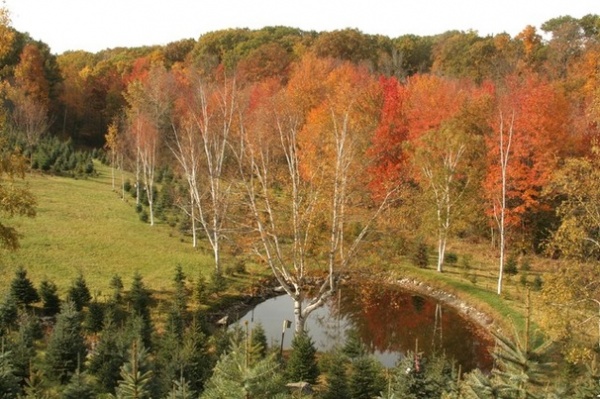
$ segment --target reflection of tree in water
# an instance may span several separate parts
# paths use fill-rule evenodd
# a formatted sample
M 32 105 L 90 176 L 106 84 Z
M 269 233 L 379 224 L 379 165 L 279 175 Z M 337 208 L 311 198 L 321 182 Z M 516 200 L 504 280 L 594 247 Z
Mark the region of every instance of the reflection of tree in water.
M 418 338 L 419 350 L 426 354 L 432 354 L 436 349 L 445 351 L 448 357 L 455 358 L 465 371 L 474 368 L 490 369 L 491 358 L 488 352 L 489 343 L 476 337 L 472 325 L 447 307 L 443 312 L 440 303 L 432 299 L 407 293 L 393 287 L 376 284 L 362 284 L 355 286 L 346 286 L 341 289 L 342 299 L 337 298 L 330 304 L 331 316 L 322 322 L 339 326 L 331 330 L 338 334 L 349 327 L 357 331 L 368 350 L 372 351 L 404 353 L 415 348 L 415 344 Z

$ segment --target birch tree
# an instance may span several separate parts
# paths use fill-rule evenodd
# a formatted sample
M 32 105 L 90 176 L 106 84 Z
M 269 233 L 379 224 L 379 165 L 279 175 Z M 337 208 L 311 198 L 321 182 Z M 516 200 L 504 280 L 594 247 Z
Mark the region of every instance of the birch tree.
M 258 240 L 255 251 L 264 263 L 268 266 L 283 289 L 293 300 L 296 333 L 304 332 L 306 319 L 336 291 L 340 274 L 347 269 L 356 254 L 359 244 L 386 203 L 387 197 L 378 204 L 368 204 L 373 210 L 370 216 L 354 215 L 355 219 L 364 222 L 359 232 L 350 237 L 347 226 L 349 215 L 367 204 L 358 202 L 364 198 L 353 197 L 353 183 L 360 159 L 362 133 L 373 126 L 364 123 L 361 107 L 372 82 L 363 72 L 346 65 L 335 68 L 331 63 L 308 56 L 297 68 L 286 89 L 263 104 L 263 117 L 258 124 L 242 130 L 239 156 L 243 183 Z
M 564 111 L 566 107 L 564 97 L 555 87 L 533 75 L 507 77 L 502 87 L 497 88 L 496 99 L 496 111 L 491 126 L 492 133 L 487 140 L 489 162 L 484 188 L 491 204 L 490 213 L 498 228 L 500 241 L 499 245 L 500 257 L 498 284 L 498 294 L 502 293 L 502 283 L 508 228 L 523 228 L 523 222 L 527 217 L 532 218 L 541 207 L 542 190 L 548 183 L 557 163 L 557 156 L 561 142 L 558 138 L 565 137 L 569 118 Z
M 500 295 L 502 291 L 504 264 L 506 241 L 506 224 L 507 202 L 507 190 L 508 168 L 511 151 L 511 146 L 513 138 L 514 116 L 514 111 L 510 114 L 508 122 L 505 120 L 505 116 L 501 111 L 499 115 L 499 127 L 498 131 L 499 149 L 500 182 L 500 195 L 493 204 L 494 216 L 498 227 L 500 243 L 499 244 L 499 269 L 497 285 L 497 294 Z
M 216 273 L 221 273 L 221 245 L 225 232 L 231 185 L 225 176 L 230 138 L 236 120 L 236 84 L 234 78 L 210 83 L 192 73 L 189 77 L 188 94 L 181 109 L 178 110 L 180 114 L 173 126 L 173 139 L 169 145 L 180 166 L 187 183 L 190 197 L 189 215 L 192 222 L 193 245 L 197 246 L 197 225 L 204 232 L 212 249 Z
M 147 74 L 143 74 L 129 84 L 125 96 L 129 105 L 128 112 L 130 141 L 135 159 L 136 191 L 137 202 L 138 206 L 140 202 L 140 187 L 143 183 L 148 202 L 150 225 L 154 226 L 154 184 L 155 172 L 158 160 L 158 154 L 161 138 L 164 134 L 171 114 L 173 103 L 172 83 L 171 76 L 162 65 L 153 65 Z
M 457 214 L 461 209 L 463 197 L 469 185 L 470 177 L 468 154 L 468 137 L 458 126 L 449 124 L 436 131 L 431 131 L 420 140 L 423 144 L 417 151 L 415 155 L 415 161 L 421 170 L 426 189 L 431 197 L 435 214 L 435 222 L 437 233 L 437 244 L 438 250 L 437 271 L 442 272 L 448 237 Z

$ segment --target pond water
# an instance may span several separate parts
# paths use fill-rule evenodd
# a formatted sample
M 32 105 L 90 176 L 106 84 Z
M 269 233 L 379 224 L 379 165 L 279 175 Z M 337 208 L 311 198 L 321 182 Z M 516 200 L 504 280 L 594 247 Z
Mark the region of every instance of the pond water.
M 426 356 L 440 350 L 461 365 L 464 372 L 477 368 L 490 371 L 493 361 L 488 350 L 492 342 L 480 332 L 472 322 L 463 317 L 453 309 L 434 299 L 407 292 L 395 287 L 376 285 L 356 285 L 341 288 L 336 297 L 331 298 L 327 305 L 313 312 L 307 320 L 307 329 L 318 351 L 327 351 L 344 344 L 347 331 L 354 330 L 368 349 L 387 367 L 393 367 L 406 351 L 416 349 Z M 262 302 L 236 322 L 243 326 L 248 322 L 250 330 L 257 323 L 261 323 L 266 333 L 269 345 L 279 347 L 282 341 L 283 321 L 288 320 L 292 321 L 291 327 L 285 330 L 283 337 L 283 349 L 289 349 L 294 331 L 293 302 L 286 294 Z

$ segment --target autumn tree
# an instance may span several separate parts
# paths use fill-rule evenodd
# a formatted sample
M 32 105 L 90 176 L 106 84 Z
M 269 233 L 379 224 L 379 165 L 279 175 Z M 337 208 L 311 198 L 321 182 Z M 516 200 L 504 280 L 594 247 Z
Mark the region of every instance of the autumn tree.
M 554 340 L 567 343 L 564 352 L 573 361 L 589 355 L 591 348 L 600 347 L 600 280 L 596 271 L 598 260 L 600 256 L 600 238 L 599 234 L 600 218 L 600 181 L 598 159 L 598 148 L 595 144 L 592 149 L 592 156 L 588 158 L 575 158 L 567 159 L 564 164 L 554 175 L 551 182 L 546 189 L 546 194 L 558 203 L 556 210 L 559 221 L 558 227 L 551 235 L 546 249 L 549 255 L 564 260 L 557 265 L 555 272 L 546 277 L 542 293 L 543 301 L 542 324 Z
M 417 149 L 417 153 L 414 161 L 419 165 L 424 187 L 435 214 L 435 224 L 437 232 L 437 246 L 438 250 L 437 271 L 442 272 L 448 238 L 460 210 L 466 208 L 464 195 L 470 187 L 472 175 L 469 152 L 473 150 L 472 146 L 474 141 L 456 124 L 449 123 L 437 130 L 432 131 L 423 136 L 421 140 L 425 145 Z
M 293 299 L 296 332 L 304 332 L 306 319 L 314 310 L 323 305 L 328 297 L 336 291 L 339 275 L 354 259 L 359 244 L 373 221 L 385 204 L 385 200 L 373 205 L 373 214 L 362 219 L 363 225 L 355 235 L 348 234 L 347 224 L 350 213 L 370 200 L 367 196 L 361 196 L 357 180 L 360 156 L 364 151 L 365 130 L 369 127 L 370 120 L 360 111 L 368 108 L 369 93 L 374 83 L 364 72 L 345 64 L 337 68 L 331 62 L 307 56 L 297 66 L 287 87 L 269 100 L 265 100 L 261 116 L 254 119 L 255 124 L 246 126 L 243 131 L 239 160 L 249 208 L 259 241 L 256 252 L 268 266 L 287 294 Z M 316 288 L 309 296 L 307 280 L 310 275 L 318 280 Z
M 50 85 L 45 75 L 44 59 L 36 44 L 27 44 L 22 51 L 19 64 L 16 66 L 14 83 L 8 90 L 8 96 L 13 105 L 12 118 L 14 129 L 23 137 L 29 151 L 33 151 L 41 136 L 47 132 L 50 124 L 48 113 L 50 104 Z
M 193 245 L 196 246 L 197 240 L 196 226 L 199 225 L 205 234 L 212 249 L 216 274 L 221 273 L 221 247 L 225 232 L 231 184 L 227 182 L 226 171 L 231 134 L 237 120 L 237 99 L 235 78 L 209 83 L 193 73 L 186 77 L 187 92 L 177 110 L 178 114 L 173 125 L 173 139 L 170 147 L 182 171 L 188 187 L 190 198 L 189 213 L 192 223 Z
M 461 210 L 468 209 L 463 197 L 469 187 L 476 167 L 477 131 L 471 131 L 473 127 L 469 120 L 471 114 L 478 111 L 479 104 L 485 90 L 478 90 L 466 82 L 424 75 L 416 75 L 407 86 L 407 98 L 405 106 L 407 137 L 410 142 L 405 146 L 411 150 L 409 154 L 413 167 L 405 171 L 419 186 L 424 195 L 426 207 L 433 211 L 438 251 L 437 271 L 442 271 L 445 252 L 449 234 Z
M 135 159 L 136 189 L 138 204 L 140 199 L 140 186 L 143 185 L 148 204 L 150 225 L 154 225 L 154 208 L 155 174 L 158 161 L 158 156 L 161 139 L 168 126 L 172 104 L 172 85 L 170 76 L 163 66 L 158 64 L 152 66 L 150 70 L 142 73 L 128 85 L 126 96 L 128 104 L 129 137 Z
M 109 126 L 105 138 L 106 143 L 105 146 L 109 151 L 111 167 L 111 173 L 112 189 L 115 190 L 115 169 L 117 168 L 121 169 L 122 184 L 121 185 L 124 192 L 123 171 L 123 158 L 122 139 L 119 134 L 119 125 L 117 121 L 113 121 Z
M 492 134 L 487 136 L 488 160 L 487 175 L 484 182 L 484 189 L 490 204 L 489 213 L 497 223 L 500 239 L 500 257 L 498 287 L 498 295 L 502 290 L 502 280 L 507 229 L 521 226 L 526 217 L 542 208 L 541 194 L 543 187 L 548 183 L 551 173 L 555 166 L 557 150 L 557 140 L 565 131 L 567 120 L 565 101 L 563 96 L 547 82 L 529 74 L 519 78 L 511 77 L 507 78 L 505 84 L 496 88 L 496 110 L 491 122 Z
M 380 78 L 379 84 L 382 95 L 382 102 L 378 124 L 371 136 L 371 141 L 368 153 L 371 160 L 369 170 L 370 179 L 369 186 L 374 195 L 380 195 L 386 192 L 389 186 L 399 185 L 408 180 L 405 169 L 409 164 L 409 155 L 407 150 L 408 134 L 408 125 L 406 112 L 407 90 L 394 76 L 390 78 Z
M 0 50 L 0 59 L 3 59 L 11 50 L 12 44 L 15 39 L 15 33 L 11 25 L 12 21 L 11 22 L 10 11 L 6 7 L 2 6 L 0 9 L 0 43 L 2 43 Z
M 11 218 L 15 216 L 21 216 L 34 217 L 36 213 L 35 209 L 36 201 L 28 186 L 22 184 L 21 180 L 25 178 L 25 173 L 26 167 L 24 158 L 19 154 L 12 153 L 6 149 L 0 152 L 0 213 L 6 218 Z M 14 250 L 18 248 L 20 235 L 15 228 L 7 225 L 3 222 L 0 222 L 0 245 L 6 249 Z M 0 142 L 4 142 L 4 139 L 0 138 Z

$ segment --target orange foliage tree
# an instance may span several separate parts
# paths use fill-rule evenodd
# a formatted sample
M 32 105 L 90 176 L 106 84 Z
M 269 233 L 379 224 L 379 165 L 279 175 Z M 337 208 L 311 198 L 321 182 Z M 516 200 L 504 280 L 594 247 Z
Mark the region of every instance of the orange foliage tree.
M 260 247 L 257 251 L 287 294 L 293 299 L 296 332 L 304 331 L 306 318 L 336 291 L 339 275 L 355 257 L 358 245 L 375 218 L 383 208 L 385 201 L 375 204 L 373 215 L 355 215 L 355 220 L 362 220 L 362 228 L 350 235 L 347 225 L 349 214 L 365 204 L 358 203 L 366 198 L 354 196 L 357 173 L 362 166 L 360 154 L 364 149 L 363 141 L 371 119 L 363 111 L 372 105 L 372 89 L 377 86 L 367 73 L 348 64 L 338 64 L 308 55 L 294 68 L 288 86 L 264 103 L 270 109 L 264 110 L 261 118 L 253 118 L 254 126 L 246 125 L 242 137 L 240 159 L 241 170 L 254 223 L 259 236 Z
M 496 87 L 496 112 L 492 115 L 491 126 L 493 133 L 487 137 L 488 164 L 487 173 L 484 183 L 484 189 L 490 205 L 488 211 L 496 222 L 500 238 L 500 257 L 498 287 L 498 295 L 502 290 L 502 277 L 503 273 L 506 231 L 511 228 L 521 226 L 527 214 L 539 210 L 542 205 L 540 194 L 556 165 L 556 158 L 568 119 L 567 108 L 562 95 L 550 83 L 540 80 L 536 75 L 530 74 L 521 77 L 512 76 L 506 79 L 503 87 Z

